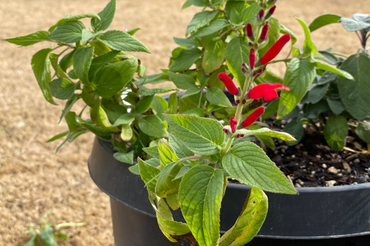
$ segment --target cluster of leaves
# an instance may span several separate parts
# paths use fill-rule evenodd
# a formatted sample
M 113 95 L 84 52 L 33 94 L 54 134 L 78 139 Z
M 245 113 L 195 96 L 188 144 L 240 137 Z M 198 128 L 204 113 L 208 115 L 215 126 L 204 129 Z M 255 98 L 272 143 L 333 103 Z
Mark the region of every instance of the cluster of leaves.
M 366 122 L 370 117 L 370 100 L 369 96 L 370 90 L 370 74 L 368 68 L 370 65 L 370 58 L 367 52 L 368 48 L 366 45 L 370 29 L 370 15 L 356 14 L 349 18 L 346 18 L 330 14 L 317 17 L 310 25 L 308 29 L 312 32 L 326 25 L 340 22 L 346 30 L 350 32 L 357 32 L 361 45 L 359 52 L 348 57 L 341 54 L 335 53 L 330 49 L 320 52 L 323 57 L 317 58 L 337 67 L 344 73 L 350 74 L 353 78 L 348 75 L 344 77 L 339 75 L 334 71 L 317 67 L 315 71 L 316 75 L 306 94 L 292 112 L 279 119 L 290 120 L 290 122 L 286 125 L 285 130 L 295 136 L 299 142 L 304 133 L 305 128 L 323 133 L 328 145 L 335 150 L 340 151 L 345 147 L 347 137 L 349 130 L 353 130 L 362 140 L 368 143 L 370 142 L 370 124 Z M 289 146 L 298 142 L 288 142 Z M 311 127 L 302 127 L 306 125 Z
M 139 28 L 125 32 L 116 30 L 105 31 L 110 25 L 115 14 L 116 0 L 111 0 L 105 8 L 98 14 L 84 14 L 64 17 L 46 31 L 40 31 L 24 36 L 6 39 L 8 42 L 22 46 L 28 46 L 43 41 L 47 41 L 57 44 L 55 48 L 43 48 L 34 55 L 31 62 L 33 71 L 43 94 L 46 100 L 52 104 L 56 104 L 54 99 L 65 100 L 65 106 L 59 120 L 65 119 L 68 125 L 68 131 L 59 134 L 48 141 L 53 141 L 66 136 L 65 141 L 59 146 L 57 150 L 67 141 L 71 142 L 83 133 L 92 132 L 101 138 L 112 141 L 115 149 L 127 154 L 126 159 L 141 155 L 142 147 L 147 145 L 152 139 L 167 136 L 166 126 L 163 120 L 162 112 L 168 111 L 168 103 L 162 98 L 154 95 L 177 89 L 173 87 L 169 87 L 157 89 L 149 89 L 144 86 L 145 82 L 135 80 L 134 75 L 143 76 L 145 72 L 145 67 L 141 61 L 127 52 L 143 52 L 150 53 L 149 49 L 142 43 L 132 36 Z M 86 105 L 82 111 L 77 113 L 71 109 L 80 98 Z M 91 29 L 87 29 L 80 19 L 91 18 Z M 83 119 L 82 114 L 86 107 L 90 108 L 90 119 Z
M 38 242 L 41 242 L 41 245 L 46 246 L 59 246 L 55 238 L 60 238 L 65 240 L 69 240 L 69 236 L 61 228 L 72 227 L 85 226 L 85 223 L 65 223 L 54 225 L 49 224 L 51 223 L 46 222 L 46 218 L 49 212 L 49 211 L 42 216 L 40 224 L 36 225 L 37 224 L 31 224 L 29 230 L 25 232 L 31 236 L 30 240 L 23 246 L 34 246 L 39 245 Z

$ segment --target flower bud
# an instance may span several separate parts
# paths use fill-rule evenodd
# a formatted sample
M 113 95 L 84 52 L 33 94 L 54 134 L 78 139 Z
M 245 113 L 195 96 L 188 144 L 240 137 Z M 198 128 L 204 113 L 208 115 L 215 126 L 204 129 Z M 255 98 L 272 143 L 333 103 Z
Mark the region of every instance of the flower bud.
M 235 85 L 231 78 L 225 73 L 224 74 L 223 72 L 219 74 L 218 77 L 224 84 L 228 91 L 233 95 L 237 95 L 239 94 L 239 90 L 238 89 Z
M 245 27 L 246 33 L 248 38 L 252 40 L 252 41 L 254 40 L 253 31 L 252 25 L 249 23 L 247 23 Z
M 263 27 L 260 37 L 260 42 L 266 40 L 269 28 L 269 25 L 267 24 Z
M 251 47 L 253 46 L 253 43 L 252 42 L 248 42 L 248 46 Z
M 227 128 L 223 128 L 223 130 L 227 135 L 229 132 Z
M 237 98 L 235 101 L 236 104 L 239 104 L 240 102 L 239 98 L 238 100 Z
M 262 57 L 260 63 L 263 65 L 267 64 L 269 62 L 275 58 L 280 52 L 285 45 L 286 43 L 290 41 L 291 37 L 289 34 L 286 34 L 279 38 L 279 39 Z
M 261 21 L 264 16 L 264 11 L 265 10 L 261 9 L 258 14 L 259 21 L 260 19 Z
M 235 133 L 236 126 L 237 122 L 235 118 L 233 117 L 231 117 L 230 120 L 230 126 L 233 134 L 234 133 Z
M 242 125 L 243 127 L 247 127 L 251 125 L 265 112 L 265 108 L 261 106 L 262 107 L 260 107 L 255 110 L 243 121 Z
M 266 15 L 265 19 L 269 19 L 274 13 L 276 9 L 276 5 L 275 5 L 271 7 L 269 11 Z
M 247 104 L 246 103 L 246 99 L 243 99 L 242 102 L 243 105 Z
M 256 57 L 255 50 L 252 48 L 250 51 L 249 57 L 250 69 L 253 70 L 255 63 Z

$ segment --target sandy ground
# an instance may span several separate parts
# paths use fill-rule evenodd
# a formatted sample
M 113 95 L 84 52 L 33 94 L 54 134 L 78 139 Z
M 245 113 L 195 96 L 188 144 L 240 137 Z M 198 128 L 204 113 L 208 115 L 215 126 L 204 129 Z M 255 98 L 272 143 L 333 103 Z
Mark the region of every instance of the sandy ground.
M 48 47 L 46 43 L 22 49 L 0 40 L 0 245 L 11 245 L 22 246 L 28 239 L 24 233 L 30 223 L 38 221 L 47 210 L 52 210 L 48 218 L 51 223 L 74 222 L 87 222 L 87 227 L 68 230 L 73 238 L 59 245 L 114 245 L 108 197 L 97 188 L 90 179 L 86 165 L 94 136 L 88 133 L 75 141 L 70 146 L 66 145 L 55 155 L 55 149 L 59 143 L 45 143 L 50 137 L 66 130 L 66 123 L 57 125 L 62 106 L 52 106 L 45 101 L 32 74 L 30 59 L 39 47 Z M 198 9 L 194 7 L 181 11 L 184 0 L 164 0 L 160 1 L 148 0 L 117 0 L 117 13 L 111 29 L 127 29 L 142 27 L 136 36 L 152 50 L 152 55 L 138 55 L 147 67 L 147 74 L 153 74 L 166 67 L 171 50 L 175 47 L 172 37 L 183 37 L 187 26 L 193 15 Z M 54 1 L 48 0 L 0 0 L 0 39 L 28 34 L 38 30 L 46 30 L 58 20 L 67 14 L 97 13 L 106 5 L 107 1 L 89 0 L 85 1 L 67 0 Z M 347 17 L 356 12 L 363 13 L 369 9 L 363 0 L 349 2 L 344 0 L 279 0 L 276 15 L 280 21 L 295 32 L 302 44 L 303 32 L 294 17 L 298 17 L 309 23 L 317 16 L 326 13 L 335 13 Z M 333 46 L 336 51 L 348 54 L 356 52 L 358 45 L 355 35 L 346 33 L 339 24 L 314 33 L 313 38 L 320 50 Z M 282 68 L 276 67 L 276 71 L 281 72 Z

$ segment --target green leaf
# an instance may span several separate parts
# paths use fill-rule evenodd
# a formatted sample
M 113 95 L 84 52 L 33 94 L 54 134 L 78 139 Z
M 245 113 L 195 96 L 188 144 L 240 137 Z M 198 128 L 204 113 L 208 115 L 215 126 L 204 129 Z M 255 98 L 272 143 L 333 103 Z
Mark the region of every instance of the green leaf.
M 334 114 L 338 115 L 342 113 L 344 109 L 344 106 L 341 100 L 330 98 L 325 99 L 327 100 L 328 105 L 330 109 Z
M 27 46 L 32 45 L 39 42 L 44 41 L 49 41 L 48 37 L 49 33 L 48 31 L 39 31 L 28 35 L 11 38 L 5 39 L 4 40 L 10 43 L 22 46 Z
M 106 128 L 110 128 L 111 126 L 110 121 L 109 123 L 108 117 L 106 113 L 101 104 L 101 100 L 99 100 L 94 107 L 90 109 L 91 118 L 96 125 Z
M 177 95 L 176 93 L 172 93 L 169 97 L 168 104 L 169 109 L 168 112 L 170 114 L 176 114 L 178 110 L 178 100 Z
M 191 34 L 191 38 L 198 38 L 206 36 L 217 32 L 226 27 L 230 26 L 231 24 L 225 19 L 218 19 L 214 21 L 210 23 L 210 25 L 199 30 L 192 35 Z
M 83 23 L 79 21 L 72 21 L 63 24 L 55 28 L 48 36 L 49 39 L 59 41 L 57 42 L 70 43 L 74 43 L 80 41 L 82 37 L 82 30 L 86 28 L 85 27 Z
M 285 91 L 285 90 L 281 92 L 280 102 L 278 110 L 277 119 L 287 114 L 292 110 L 293 110 L 306 93 L 309 88 L 315 77 L 315 68 L 310 62 L 305 60 L 301 60 L 294 58 L 290 63 L 286 71 L 284 78 L 284 85 L 290 88 L 290 91 Z
M 160 197 L 166 197 L 178 193 L 179 187 L 181 180 L 175 180 L 175 178 L 178 173 L 182 167 L 182 164 L 176 162 L 165 166 L 161 171 L 159 175 L 155 189 L 155 193 Z
M 340 21 L 341 17 L 337 15 L 333 14 L 326 14 L 322 15 L 313 20 L 313 22 L 309 25 L 309 29 L 311 33 L 312 32 L 320 28 L 329 24 L 336 23 L 337 23 Z
M 196 13 L 188 26 L 185 35 L 187 36 L 191 33 L 196 31 L 200 28 L 205 26 L 209 24 L 217 14 L 217 11 L 201 11 L 203 12 Z
M 94 47 L 83 47 L 76 50 L 75 51 L 73 57 L 73 65 L 74 71 L 76 75 L 84 84 L 89 83 L 89 70 L 93 59 L 94 51 Z
M 224 42 L 220 39 L 215 40 L 213 39 L 213 35 L 206 37 L 203 38 L 203 46 L 205 50 L 203 56 L 202 65 L 205 74 L 210 74 L 221 67 L 223 65 L 225 57 L 225 46 Z
M 157 115 L 148 115 L 141 118 L 139 120 L 139 124 L 138 122 L 141 131 L 150 136 L 156 137 L 158 138 L 162 137 L 166 137 L 168 134 L 168 133 L 164 124 Z
M 295 120 L 297 121 L 292 121 L 287 124 L 284 129 L 284 131 L 292 135 L 296 138 L 296 141 L 292 140 L 294 141 L 285 140 L 288 141 L 285 143 L 289 146 L 292 146 L 298 144 L 302 138 L 304 133 L 304 129 L 301 121 L 299 120 Z
M 159 160 L 160 156 L 158 148 L 158 146 L 155 146 L 151 147 L 143 148 L 143 151 L 149 155 L 154 158 L 158 158 Z
M 225 155 L 222 159 L 222 165 L 231 177 L 245 184 L 268 191 L 277 193 L 296 194 L 297 192 L 285 176 L 267 156 L 263 150 L 252 142 L 242 142 L 233 146 L 230 152 Z
M 68 131 L 64 131 L 66 132 L 63 132 L 59 134 L 56 135 L 48 140 L 46 141 L 48 142 L 52 142 L 61 138 L 68 135 Z
M 249 23 L 253 21 L 256 15 L 257 15 L 261 8 L 258 3 L 254 3 L 247 8 L 246 8 L 241 11 L 241 18 L 244 24 Z
M 54 80 L 49 83 L 50 91 L 51 95 L 56 98 L 63 100 L 65 100 L 71 98 L 74 94 L 76 87 L 76 85 L 69 80 L 64 78 L 62 79 L 58 79 Z
M 227 44 L 226 49 L 226 59 L 227 65 L 230 71 L 237 81 L 241 89 L 243 87 L 245 80 L 245 76 L 243 72 L 241 70 L 243 61 L 244 62 L 248 64 L 249 64 L 249 49 L 248 44 L 244 39 L 244 38 L 235 37 Z
M 131 140 L 133 135 L 133 131 L 130 125 L 122 125 L 121 130 L 120 136 L 122 140 L 127 142 Z
M 209 88 L 206 93 L 206 97 L 208 101 L 212 104 L 213 104 L 224 107 L 230 107 L 232 106 L 229 100 L 225 94 L 224 92 L 217 88 L 213 87 L 214 88 Z
M 328 71 L 339 75 L 349 80 L 354 80 L 353 76 L 349 73 L 345 71 L 331 66 L 325 63 L 319 62 L 318 61 L 314 63 L 315 66 L 326 71 Z
M 27 241 L 27 243 L 23 246 L 37 246 L 37 244 L 38 234 L 34 231 L 29 231 L 27 232 L 31 237 L 29 241 Z
M 296 18 L 301 25 L 304 31 L 305 35 L 304 48 L 304 52 L 303 56 L 304 56 L 308 55 L 312 53 L 314 56 L 317 52 L 317 48 L 316 46 L 312 41 L 310 31 L 305 22 L 302 20 L 298 18 Z
M 74 94 L 71 98 L 69 98 L 65 105 L 64 110 L 63 108 L 62 113 L 61 115 L 58 123 L 60 123 L 63 118 L 68 114 L 66 113 L 69 113 L 71 109 L 78 99 L 80 98 L 78 94 Z
M 73 62 L 73 57 L 75 50 L 72 50 L 72 51 L 68 53 L 64 56 L 63 57 L 60 61 L 59 64 L 61 68 L 64 72 L 67 72 L 67 69 L 72 66 Z
M 40 232 L 40 237 L 42 242 L 44 246 L 58 246 L 58 245 L 54 237 L 53 229 L 51 225 L 47 224 L 45 224 L 45 226 Z
M 369 143 L 370 141 L 370 124 L 367 122 L 360 122 L 356 129 L 355 128 L 355 133 L 365 142 Z
M 105 44 L 110 48 L 114 50 L 124 51 L 141 52 L 151 53 L 149 49 L 141 42 L 127 33 L 122 31 L 114 30 L 113 30 L 105 32 L 97 39 L 99 40 Z
M 195 79 L 189 75 L 185 74 L 179 74 L 169 71 L 168 74 L 169 78 L 178 88 L 186 90 L 190 88 L 191 87 L 195 87 Z
M 262 225 L 265 220 L 268 210 L 268 199 L 265 193 L 261 190 L 257 188 L 251 187 L 249 194 L 245 202 L 241 213 L 234 225 L 221 237 L 219 246 L 233 246 L 244 245 L 251 241 L 256 235 L 262 226 Z
M 125 87 L 130 81 L 133 77 L 137 70 L 138 64 L 138 60 L 135 58 L 131 58 L 126 60 L 117 62 L 107 65 L 100 69 L 95 78 L 92 82 L 92 85 L 96 93 L 104 98 L 108 98 L 114 95 Z
M 103 54 L 93 58 L 93 59 L 91 62 L 90 68 L 89 71 L 89 80 L 93 80 L 95 76 L 102 67 L 103 67 L 113 60 L 119 53 L 119 51 L 111 51 L 107 53 L 105 53 Z
M 370 72 L 368 68 L 370 67 L 370 58 L 365 54 L 351 55 L 347 60 L 345 60 L 340 68 L 348 72 L 356 79 L 352 81 L 342 77 L 338 77 L 338 86 L 340 97 L 344 105 L 346 110 L 356 119 L 360 120 L 364 118 L 369 115 L 370 111 L 370 79 Z
M 148 97 L 144 97 L 135 105 L 135 109 L 136 113 L 143 113 L 147 111 L 150 107 L 153 100 L 153 97 L 155 96 L 146 96 Z
M 54 234 L 56 236 L 54 237 L 65 239 L 63 240 L 68 240 L 69 238 L 70 237 L 66 234 L 67 233 L 63 231 L 59 231 Z
M 127 153 L 117 152 L 113 154 L 115 155 L 113 155 L 115 159 L 119 161 L 124 163 L 133 164 L 134 162 L 133 163 L 134 156 L 134 152 L 132 151 Z
M 195 61 L 199 59 L 202 55 L 203 54 L 202 51 L 197 48 L 190 48 L 182 51 L 182 52 L 173 63 L 170 67 L 170 71 L 175 72 L 180 72 L 186 70 L 187 70 L 192 66 Z
M 135 119 L 135 117 L 134 117 L 129 114 L 123 114 L 120 116 L 115 120 L 113 125 L 112 126 L 112 127 L 116 127 L 122 125 L 128 125 L 132 123 Z
M 132 36 L 138 31 L 142 29 L 140 28 L 135 28 L 131 29 L 127 31 L 126 32 Z
M 77 115 L 76 117 L 76 122 L 96 135 L 102 139 L 111 140 L 112 136 L 115 132 L 113 130 L 105 128 L 98 126 L 91 121 L 92 120 L 87 120 L 85 121 L 79 117 Z
M 265 107 L 265 111 L 262 115 L 262 119 L 265 120 L 269 118 L 277 112 L 280 99 L 281 98 L 278 98 L 274 100 Z
M 158 149 L 160 157 L 160 164 L 164 167 L 170 164 L 179 160 L 179 159 L 176 155 L 175 151 L 171 148 L 165 139 L 161 139 L 158 143 Z
M 352 17 L 348 18 L 341 17 L 340 20 L 341 23 L 346 30 L 350 32 L 362 30 L 366 30 L 366 29 L 370 28 L 369 17 L 369 15 L 367 14 L 354 14 Z
M 332 115 L 326 123 L 324 130 L 324 136 L 326 140 L 326 141 L 330 147 L 337 151 L 341 151 L 344 147 L 346 142 L 346 138 L 348 133 L 348 125 L 347 120 L 345 117 L 338 115 Z
M 282 24 L 280 22 L 280 33 L 285 34 L 290 34 L 291 38 L 292 45 L 294 45 L 297 41 L 297 39 L 295 35 L 292 31 Z
M 193 152 L 200 155 L 210 155 L 218 153 L 220 147 L 224 141 L 225 135 L 223 131 L 223 126 L 217 121 L 213 119 L 204 118 L 200 118 L 195 116 L 183 115 L 165 115 L 168 120 L 170 131 L 186 146 Z
M 195 6 L 200 7 L 205 7 L 209 6 L 209 0 L 189 0 L 189 3 Z
M 191 39 L 186 39 L 178 38 L 174 37 L 173 40 L 174 38 L 175 43 L 181 46 L 190 47 L 195 46 L 199 44 L 200 43 Z M 202 11 L 201 13 L 203 13 Z
M 95 32 L 96 31 L 103 31 L 107 29 L 110 25 L 111 24 L 115 14 L 116 6 L 116 0 L 111 0 L 101 12 L 97 14 L 100 16 L 101 20 L 101 21 L 94 19 L 91 20 L 91 25 Z
M 261 136 L 266 136 L 278 138 L 285 141 L 295 141 L 296 139 L 292 136 L 289 134 L 285 132 L 280 132 L 272 130 L 268 128 L 262 128 L 255 130 L 241 129 L 236 131 L 236 134 L 244 134 L 245 137 L 253 135 L 258 137 Z
M 196 94 L 199 94 L 202 90 L 196 86 L 191 86 L 193 87 L 189 87 L 185 93 L 183 94 L 181 98 L 185 98 Z
M 138 96 L 152 96 L 158 94 L 166 93 L 177 90 L 177 87 L 167 87 L 151 88 L 149 89 L 143 86 L 137 86 L 139 87 L 139 91 L 137 93 Z
M 50 27 L 48 31 L 51 32 L 57 27 L 61 26 L 61 25 L 66 23 L 69 22 L 77 21 L 84 18 L 89 18 L 96 19 L 100 21 L 100 17 L 97 15 L 92 13 L 88 13 L 86 14 L 72 15 L 68 15 L 60 20 L 54 25 L 51 27 Z
M 52 96 L 50 92 L 49 83 L 51 81 L 50 62 L 49 53 L 54 50 L 50 48 L 46 48 L 48 49 L 43 49 L 34 54 L 31 61 L 32 69 L 40 87 L 43 94 L 46 100 L 50 103 L 56 105 Z
M 199 244 L 199 245 L 210 246 L 218 245 L 220 229 L 220 214 L 221 202 L 223 194 L 223 181 L 224 179 L 222 171 L 208 166 L 195 166 L 185 174 L 180 185 L 179 194 L 179 200 L 182 213 L 193 235 Z
M 316 85 L 311 89 L 309 90 L 308 95 L 308 101 L 313 104 L 317 103 L 318 102 L 325 96 L 330 85 L 328 82 L 327 84 L 321 85 Z
M 169 144 L 179 158 L 183 158 L 187 157 L 192 156 L 195 154 L 187 148 L 183 143 L 174 136 L 172 135 L 170 135 L 169 140 Z
M 159 96 L 155 96 L 153 99 L 151 106 L 152 109 L 154 114 L 158 116 L 163 122 L 164 118 L 163 113 L 168 110 L 168 103 L 164 98 Z
M 154 192 L 158 178 L 158 174 L 160 173 L 160 170 L 144 161 L 142 159 L 138 158 L 138 164 L 141 178 L 146 185 L 148 190 Z

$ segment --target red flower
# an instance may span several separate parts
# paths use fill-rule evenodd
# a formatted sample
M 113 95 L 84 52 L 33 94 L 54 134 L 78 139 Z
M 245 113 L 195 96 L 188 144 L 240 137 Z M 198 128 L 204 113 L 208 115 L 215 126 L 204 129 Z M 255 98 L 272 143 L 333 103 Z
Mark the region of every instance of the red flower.
M 264 16 L 264 11 L 265 10 L 261 9 L 258 14 L 259 19 L 262 19 Z
M 235 134 L 235 131 L 237 123 L 236 119 L 233 117 L 231 117 L 230 120 L 230 126 L 233 134 L 234 132 Z
M 255 64 L 256 57 L 254 49 L 252 48 L 250 51 L 249 60 L 250 64 L 250 68 L 253 69 Z
M 265 111 L 265 108 L 261 106 L 262 107 L 259 107 L 255 110 L 243 121 L 242 125 L 243 127 L 247 127 L 254 123 Z
M 223 72 L 219 74 L 218 77 L 224 84 L 228 91 L 233 95 L 237 95 L 239 94 L 239 90 L 238 89 L 235 85 L 231 78 L 225 73 L 224 74 Z
M 285 45 L 286 43 L 290 41 L 291 37 L 289 34 L 284 34 L 286 35 L 281 36 L 277 42 L 267 51 L 261 59 L 261 62 L 259 62 L 263 65 L 266 64 L 275 58 L 280 52 Z
M 264 83 L 262 84 L 260 84 L 251 89 L 248 93 L 248 98 L 251 99 L 258 99 L 264 97 L 264 99 L 267 103 L 268 102 L 277 98 L 278 98 L 278 94 L 275 89 L 281 89 L 289 91 L 289 88 L 279 83 L 274 84 L 270 84 Z
M 253 31 L 252 26 L 249 22 L 247 25 L 246 23 L 245 29 L 248 37 L 252 38 L 253 36 Z
M 276 5 L 274 5 L 274 6 L 270 8 L 269 13 L 268 13 L 270 16 L 273 15 L 276 9 Z
M 262 40 L 266 40 L 269 28 L 269 25 L 268 24 L 264 25 L 264 26 L 261 33 L 260 39 Z

